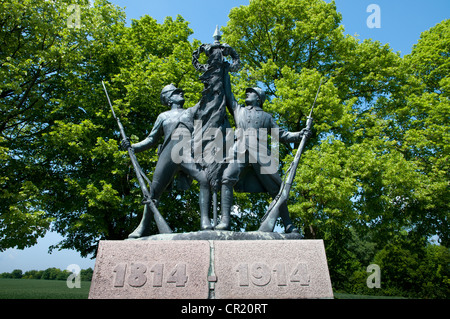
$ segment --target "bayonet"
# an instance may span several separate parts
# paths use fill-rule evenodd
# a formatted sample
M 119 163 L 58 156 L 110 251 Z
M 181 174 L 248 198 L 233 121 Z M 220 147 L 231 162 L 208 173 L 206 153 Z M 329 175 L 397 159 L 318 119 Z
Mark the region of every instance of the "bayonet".
M 287 178 L 283 182 L 277 195 L 270 204 L 268 209 L 263 218 L 259 231 L 272 232 L 275 226 L 276 221 L 280 214 L 280 206 L 288 200 L 289 196 L 290 189 L 293 181 L 300 158 L 308 138 L 305 134 L 301 141 L 296 154 L 293 161 L 290 166 L 287 172 Z M 318 89 L 309 115 L 307 118 L 306 128 L 310 131 L 312 127 L 313 120 L 312 115 L 313 111 L 317 98 L 319 94 L 322 81 L 320 81 Z
M 145 182 L 146 180 L 150 188 L 151 187 L 151 183 L 148 179 L 140 166 L 138 162 L 133 149 L 130 144 L 127 149 L 129 155 L 134 169 L 143 195 L 143 204 L 148 206 L 146 207 L 151 210 L 157 226 L 160 233 L 172 233 L 172 231 L 158 210 L 155 204 L 151 198 L 149 189 Z M 107 90 L 103 81 L 102 80 L 102 84 L 110 107 L 114 118 L 116 119 L 122 139 L 125 140 L 129 140 L 125 133 L 123 126 L 120 120 L 116 115 L 109 97 Z

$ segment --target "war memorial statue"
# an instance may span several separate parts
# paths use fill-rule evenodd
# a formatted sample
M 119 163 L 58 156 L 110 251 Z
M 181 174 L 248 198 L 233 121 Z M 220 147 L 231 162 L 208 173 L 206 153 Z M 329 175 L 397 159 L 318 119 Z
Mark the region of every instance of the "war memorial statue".
M 144 212 L 138 227 L 124 240 L 100 241 L 89 298 L 207 299 L 333 298 L 323 240 L 305 240 L 290 218 L 287 203 L 289 193 L 302 152 L 311 133 L 313 108 L 308 118 L 306 128 L 298 132 L 289 132 L 278 126 L 273 117 L 264 110 L 265 93 L 262 88 L 252 87 L 246 89 L 245 105 L 239 105 L 232 92 L 229 73 L 237 71 L 240 66 L 239 55 L 231 46 L 220 42 L 221 36 L 217 26 L 213 44 L 202 44 L 192 55 L 193 66 L 201 73 L 200 79 L 204 85 L 200 101 L 192 107 L 184 108 L 185 99 L 182 89 L 168 83 L 161 91 L 161 104 L 170 109 L 159 115 L 149 135 L 139 143 L 131 144 L 120 121 L 116 116 L 104 84 L 104 89 L 114 117 L 117 121 L 122 138 L 121 144 L 128 152 L 143 195 Z M 174 233 L 158 210 L 158 202 L 162 192 L 166 190 L 175 177 L 186 190 L 195 178 L 200 187 L 199 202 L 200 223 L 198 232 Z M 257 231 L 230 231 L 230 223 L 234 192 L 266 192 L 273 198 Z M 300 143 L 293 161 L 284 178 L 279 175 L 278 141 L 286 143 Z M 134 154 L 158 146 L 158 159 L 151 182 L 145 175 Z M 273 232 L 278 217 L 283 221 L 284 233 Z M 150 234 L 150 224 L 154 221 L 160 234 Z M 199 57 L 203 52 L 208 58 L 206 64 L 199 64 Z M 235 128 L 231 127 L 227 111 L 234 118 Z M 220 193 L 220 223 L 218 211 L 218 193 Z M 270 147 L 268 141 L 269 133 L 271 137 Z M 231 57 L 231 64 L 226 58 Z
M 261 88 L 253 87 L 246 90 L 245 105 L 239 105 L 235 99 L 231 88 L 229 72 L 239 70 L 240 62 L 238 54 L 228 45 L 220 42 L 220 31 L 216 28 L 213 44 L 203 44 L 193 54 L 193 65 L 198 71 L 203 72 L 199 79 L 205 84 L 201 99 L 195 106 L 185 109 L 183 91 L 172 84 L 165 86 L 161 92 L 161 103 L 171 109 L 159 115 L 149 136 L 137 144 L 131 144 L 126 136 L 122 141 L 122 147 L 135 153 L 157 146 L 163 135 L 165 140 L 158 150 L 159 156 L 146 202 L 152 201 L 153 206 L 145 205 L 144 212 L 139 226 L 129 235 L 130 239 L 150 236 L 149 227 L 160 196 L 176 176 L 187 189 L 194 178 L 200 185 L 199 203 L 200 219 L 200 230 L 230 230 L 230 216 L 233 203 L 233 192 L 268 192 L 274 200 L 281 200 L 277 196 L 282 185 L 282 180 L 278 172 L 278 154 L 277 149 L 273 155 L 267 146 L 267 134 L 271 132 L 272 138 L 287 143 L 300 142 L 303 138 L 307 139 L 311 134 L 310 128 L 306 128 L 299 132 L 291 133 L 279 127 L 271 115 L 263 110 L 265 94 Z M 286 233 L 300 233 L 290 218 L 286 202 L 280 204 L 277 214 L 281 217 Z M 276 223 L 265 224 L 258 231 L 272 232 Z M 220 224 L 217 215 L 217 194 L 219 190 L 221 195 Z M 236 128 L 232 130 L 226 112 L 227 107 L 236 124 Z M 205 53 L 209 58 L 204 66 L 198 62 L 200 53 Z M 170 233 L 169 227 L 158 227 L 160 233 Z M 224 60 L 226 56 L 232 57 L 232 64 Z

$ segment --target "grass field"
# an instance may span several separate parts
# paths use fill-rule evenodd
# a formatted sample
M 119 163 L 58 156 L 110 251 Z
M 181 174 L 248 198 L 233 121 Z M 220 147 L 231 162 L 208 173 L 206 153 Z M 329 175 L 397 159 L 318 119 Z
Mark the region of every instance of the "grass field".
M 66 286 L 66 281 L 54 280 L 22 279 L 0 279 L 0 299 L 87 299 L 89 294 L 89 290 L 91 282 L 87 281 L 81 281 L 81 288 L 75 288 L 71 289 Z M 335 299 L 396 299 L 402 297 L 389 297 L 360 295 L 354 295 L 342 293 L 335 293 L 334 295 Z
M 0 279 L 0 299 L 87 299 L 89 294 L 90 281 L 81 281 L 81 288 L 75 288 L 71 289 L 67 287 L 65 280 L 50 280 L 28 279 Z
M 334 298 L 337 299 L 406 299 L 406 298 L 398 296 L 384 296 L 364 295 L 357 295 L 342 293 L 334 293 Z

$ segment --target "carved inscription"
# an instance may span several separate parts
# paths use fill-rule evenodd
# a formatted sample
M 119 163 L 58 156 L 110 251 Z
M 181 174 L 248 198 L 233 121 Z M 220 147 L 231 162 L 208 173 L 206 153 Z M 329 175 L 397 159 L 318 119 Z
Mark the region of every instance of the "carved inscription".
M 188 280 L 186 264 L 184 263 L 178 263 L 173 268 L 165 269 L 167 268 L 165 264 L 159 263 L 149 266 L 142 263 L 132 263 L 130 264 L 122 263 L 117 265 L 113 270 L 114 276 L 114 287 L 123 287 L 127 283 L 129 286 L 138 288 L 146 285 L 150 285 L 153 287 L 167 287 L 172 286 L 181 287 L 185 287 Z
M 251 284 L 255 286 L 266 286 L 273 280 L 277 286 L 287 286 L 291 283 L 297 283 L 303 286 L 309 286 L 310 282 L 310 277 L 306 263 L 299 263 L 291 269 L 286 263 L 278 263 L 271 267 L 265 263 L 259 262 L 250 264 L 246 263 L 240 263 L 236 269 L 239 286 L 245 287 Z

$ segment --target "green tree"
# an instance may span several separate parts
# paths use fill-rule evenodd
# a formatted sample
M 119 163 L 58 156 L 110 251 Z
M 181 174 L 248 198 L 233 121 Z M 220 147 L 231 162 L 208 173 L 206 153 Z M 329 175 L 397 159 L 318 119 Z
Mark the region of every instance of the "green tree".
M 314 135 L 309 141 L 301 161 L 291 193 L 289 209 L 308 238 L 324 238 L 333 281 L 339 288 L 358 267 L 357 256 L 351 249 L 352 230 L 361 236 L 370 230 L 374 235 L 371 239 L 381 248 L 397 233 L 405 229 L 417 229 L 421 236 L 428 237 L 438 234 L 445 245 L 448 231 L 448 124 L 448 102 L 445 92 L 448 78 L 447 22 L 425 33 L 409 57 L 402 58 L 388 46 L 372 40 L 360 41 L 353 37 L 344 35 L 335 4 L 319 0 L 291 1 L 254 0 L 249 5 L 231 9 L 229 22 L 224 29 L 224 40 L 238 50 L 245 68 L 232 78 L 235 94 L 241 97 L 246 86 L 261 85 L 270 98 L 264 107 L 274 114 L 282 126 L 296 132 L 303 128 L 319 83 L 323 80 L 322 89 L 314 113 Z M 291 148 L 281 148 L 282 167 L 285 172 L 292 161 Z M 426 156 L 425 162 L 432 160 L 438 165 L 428 165 L 428 169 L 418 160 L 418 156 Z M 420 81 L 423 73 L 426 83 L 441 83 L 436 87 L 427 89 Z M 255 206 L 250 210 L 257 219 L 263 213 Z M 249 200 L 244 196 L 238 199 L 239 207 L 243 206 L 239 200 Z M 425 50 L 433 56 L 423 58 Z
M 86 13 L 89 9 L 89 1 L 47 1 L 41 0 L 25 1 L 7 0 L 0 3 L 1 46 L 0 55 L 0 95 L 1 99 L 0 136 L 0 182 L 1 188 L 0 203 L 0 250 L 12 247 L 22 248 L 35 244 L 36 239 L 44 235 L 52 220 L 46 213 L 45 197 L 49 195 L 47 181 L 52 179 L 52 162 L 47 153 L 48 149 L 44 143 L 43 136 L 49 132 L 58 121 L 76 117 L 83 111 L 77 105 L 69 109 L 62 108 L 60 101 L 63 95 L 67 98 L 74 95 L 74 88 L 69 89 L 67 85 L 76 73 L 80 74 L 80 63 L 82 59 L 82 48 L 88 47 L 88 36 L 86 24 L 81 29 L 68 27 L 68 21 L 71 14 L 68 10 L 69 4 L 76 4 L 80 9 L 82 21 L 88 22 Z
M 16 279 L 21 279 L 23 275 L 23 274 L 22 270 L 18 269 L 14 269 L 16 270 L 13 270 L 11 274 L 11 278 Z
M 66 270 L 62 271 L 61 269 L 55 267 L 51 267 L 44 270 L 42 274 L 41 279 L 50 280 L 63 280 L 67 279 L 67 278 L 70 273 Z
M 37 182 L 46 176 L 40 165 L 44 159 L 35 143 L 53 120 L 51 116 L 53 108 L 48 105 L 48 92 L 54 90 L 60 77 L 59 72 L 64 66 L 63 54 L 74 54 L 70 44 L 73 40 L 73 35 L 64 31 L 65 25 L 64 15 L 58 15 L 66 5 L 41 1 L 36 5 L 31 1 L 3 1 L 0 5 L 0 18 L 1 24 L 0 79 L 1 115 L 0 122 L 1 198 L 1 219 L 0 234 L 1 242 L 0 249 L 17 246 L 21 248 L 34 244 L 37 238 L 43 235 L 49 226 L 49 220 L 45 218 L 40 201 L 40 190 Z
M 6 272 L 0 274 L 0 278 L 8 279 L 11 278 L 11 274 Z
M 406 210 L 411 211 L 410 216 L 411 225 L 419 232 L 427 236 L 438 235 L 441 242 L 445 247 L 450 245 L 449 223 L 450 211 L 449 207 L 450 195 L 448 182 L 450 178 L 449 148 L 450 130 L 448 123 L 450 112 L 449 79 L 450 62 L 448 48 L 450 41 L 450 20 L 445 20 L 429 30 L 422 33 L 418 42 L 413 48 L 412 52 L 404 58 L 403 67 L 408 70 L 408 74 L 399 91 L 393 93 L 391 99 L 382 99 L 376 110 L 377 114 L 389 123 L 385 130 L 397 149 L 402 153 L 405 159 L 412 163 L 420 173 L 417 178 L 413 194 L 404 194 Z
M 99 239 L 124 239 L 136 225 L 142 210 L 141 197 L 127 154 L 119 148 L 120 136 L 116 122 L 112 117 L 101 84 L 102 79 L 106 82 L 117 114 L 121 119 L 129 136 L 135 141 L 148 135 L 158 114 L 165 110 L 159 99 L 160 90 L 170 82 L 186 90 L 186 106 L 193 106 L 200 97 L 202 86 L 191 63 L 191 54 L 199 45 L 198 41 L 187 41 L 192 32 L 182 17 L 168 18 L 161 25 L 148 15 L 133 21 L 130 28 L 125 26 L 125 16 L 122 10 L 103 0 L 96 1 L 91 7 L 88 1 L 70 2 L 80 7 L 80 26 L 72 28 L 68 22 L 68 3 L 63 1 L 11 1 L 3 1 L 1 13 L 3 46 L 0 58 L 2 65 L 1 74 L 2 115 L 0 125 L 1 195 L 1 249 L 31 246 L 51 227 L 65 237 L 64 241 L 52 248 L 75 248 L 84 256 L 94 253 Z M 196 183 L 192 190 L 182 194 L 182 200 L 176 202 L 179 192 L 168 193 L 161 203 L 161 209 L 175 230 L 194 229 L 198 219 Z M 151 174 L 157 159 L 156 149 L 139 155 L 140 164 Z
M 26 271 L 23 276 L 22 278 L 27 279 L 40 279 L 41 274 L 36 270 L 29 270 L 31 271 Z
M 421 298 L 450 298 L 450 253 L 449 249 L 443 246 L 428 244 L 425 249 L 426 257 L 423 263 L 420 279 L 421 287 Z
M 380 266 L 382 279 L 382 293 L 389 295 L 399 295 L 417 298 L 447 298 L 450 296 L 449 269 L 450 253 L 448 248 L 442 246 L 430 244 L 426 244 L 424 240 L 418 240 L 404 233 L 396 236 L 381 250 L 375 255 L 374 262 Z
M 93 269 L 91 268 L 87 268 L 89 269 L 82 269 L 80 272 L 81 280 L 84 281 L 91 281 L 92 279 L 93 273 Z
M 67 279 L 72 273 L 70 271 L 66 270 L 62 270 L 57 273 L 56 278 L 53 279 L 58 280 L 67 280 Z
M 108 17 L 117 17 L 102 27 L 95 27 L 92 32 L 92 45 L 86 53 L 86 74 L 73 78 L 80 91 L 70 99 L 60 99 L 63 107 L 69 109 L 76 105 L 83 105 L 83 114 L 77 118 L 57 122 L 53 129 L 44 135 L 45 143 L 49 146 L 53 163 L 57 170 L 49 196 L 46 200 L 46 210 L 54 219 L 53 228 L 65 236 L 64 240 L 53 248 L 76 248 L 83 256 L 95 253 L 99 239 L 124 239 L 137 225 L 143 209 L 141 193 L 127 153 L 119 148 L 121 139 L 116 122 L 113 118 L 101 85 L 101 80 L 106 80 L 109 93 L 116 113 L 120 118 L 128 135 L 134 142 L 144 139 L 150 132 L 158 114 L 166 110 L 160 101 L 160 90 L 170 82 L 186 90 L 186 106 L 192 106 L 198 101 L 202 87 L 197 74 L 191 64 L 191 55 L 198 45 L 197 41 L 189 42 L 188 38 L 192 33 L 186 21 L 180 17 L 166 19 L 161 25 L 147 15 L 138 20 L 133 20 L 130 27 L 125 27 L 122 12 L 109 6 L 94 7 L 93 17 L 102 16 L 104 10 L 116 10 L 108 13 Z M 198 192 L 195 184 L 188 192 L 169 192 L 161 199 L 160 210 L 175 231 L 194 230 L 199 223 L 198 208 Z M 157 149 L 138 154 L 139 162 L 150 178 L 157 161 Z M 103 27 L 110 32 L 105 39 Z
M 344 287 L 352 276 L 362 278 L 358 272 L 370 260 L 355 246 L 362 240 L 372 256 L 376 254 L 375 248 L 387 247 L 382 254 L 395 251 L 410 263 L 409 248 L 391 242 L 401 232 L 407 230 L 421 255 L 444 256 L 445 252 L 424 252 L 424 239 L 437 234 L 442 245 L 449 246 L 448 138 L 449 88 L 448 68 L 449 19 L 422 34 L 412 53 L 404 58 L 379 42 L 346 36 L 335 3 L 321 0 L 252 0 L 249 5 L 231 9 L 223 40 L 234 47 L 241 57 L 243 69 L 231 77 L 233 92 L 241 101 L 246 87 L 260 85 L 269 96 L 264 108 L 273 114 L 281 126 L 294 132 L 303 129 L 320 81 L 323 85 L 314 112 L 314 133 L 303 154 L 288 204 L 292 216 L 307 238 L 324 238 L 334 287 Z M 191 62 L 191 55 L 200 42 L 187 40 L 194 33 L 182 16 L 159 23 L 147 15 L 126 26 L 124 11 L 104 0 L 96 1 L 91 7 L 87 1 L 70 1 L 80 6 L 80 27 L 68 27 L 68 3 L 63 1 L 7 1 L 1 2 L 0 94 L 2 98 L 0 125 L 0 220 L 0 249 L 30 246 L 51 227 L 66 238 L 53 248 L 75 248 L 84 256 L 95 253 L 99 239 L 124 239 L 136 226 L 142 212 L 141 195 L 127 153 L 118 147 L 121 138 L 104 96 L 100 81 L 105 81 L 116 113 L 133 141 L 141 140 L 148 135 L 159 113 L 165 111 L 159 100 L 160 89 L 171 82 L 186 91 L 186 108 L 198 102 L 203 87 Z M 175 187 L 161 198 L 159 209 L 175 231 L 198 230 L 198 187 L 195 182 L 189 191 L 179 191 Z M 238 212 L 233 221 L 233 230 L 255 230 L 270 200 L 266 194 L 235 194 Z M 157 150 L 137 154 L 139 161 L 150 178 L 157 161 Z M 297 145 L 282 145 L 280 149 L 280 171 L 284 174 L 291 163 Z M 431 275 L 443 282 L 449 277 L 441 271 Z M 392 273 L 393 282 L 402 280 Z

